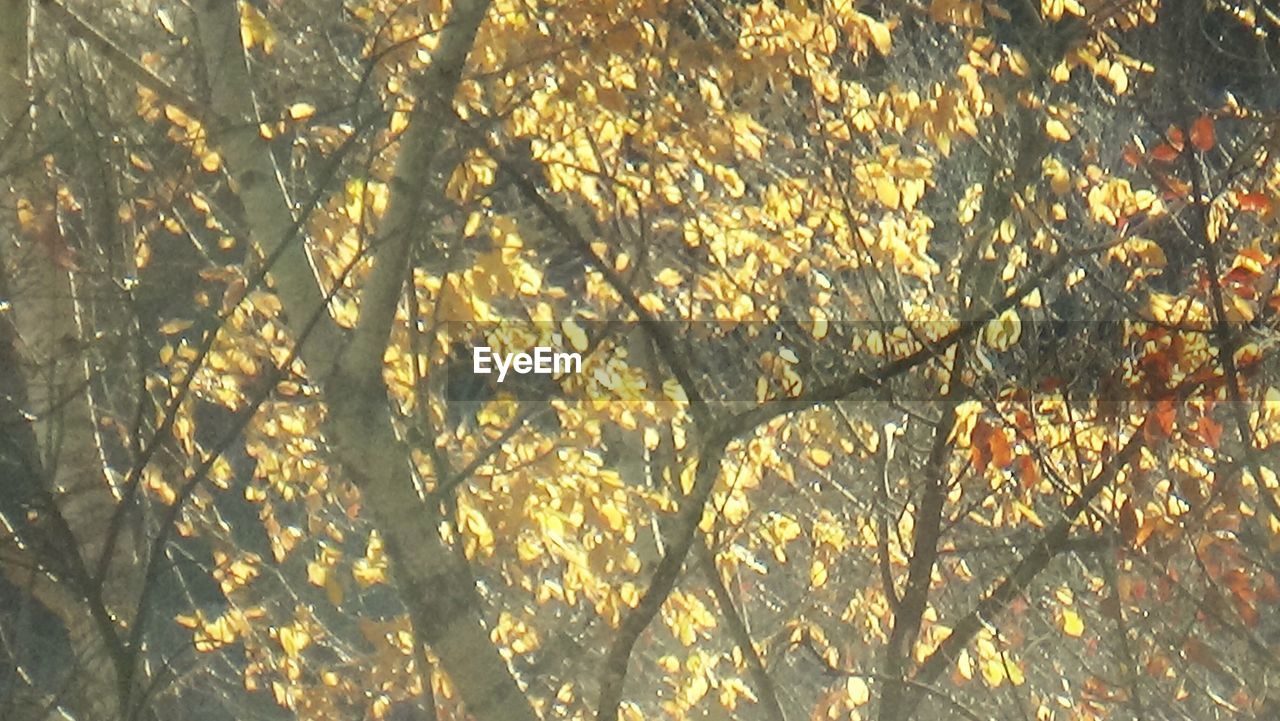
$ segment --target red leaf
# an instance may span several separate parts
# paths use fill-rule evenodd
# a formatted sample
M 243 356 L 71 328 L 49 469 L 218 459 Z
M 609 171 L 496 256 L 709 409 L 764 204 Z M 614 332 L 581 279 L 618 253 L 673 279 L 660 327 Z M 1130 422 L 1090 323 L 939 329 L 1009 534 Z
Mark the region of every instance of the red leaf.
M 1169 163 L 1177 160 L 1180 152 L 1168 143 L 1161 143 L 1151 150 L 1151 155 L 1153 159 L 1160 162 Z
M 1254 605 L 1236 596 L 1233 600 L 1233 605 L 1247 627 L 1256 627 L 1259 621 L 1259 614 Z
M 1190 132 L 1191 142 L 1196 149 L 1202 152 L 1210 150 L 1215 145 L 1214 123 L 1213 119 L 1207 115 L 1201 115 L 1193 124 Z
M 1024 488 L 1030 488 L 1038 484 L 1041 480 L 1038 467 L 1030 456 L 1022 455 L 1017 460 L 1017 474 Z
M 1262 586 L 1259 592 L 1259 598 L 1265 602 L 1273 604 L 1280 601 L 1280 584 L 1278 584 L 1274 576 L 1268 573 L 1262 573 Z
M 1178 178 L 1156 173 L 1156 179 L 1164 191 L 1163 197 L 1168 200 L 1178 200 L 1187 197 L 1191 190 L 1191 184 Z
M 1163 679 L 1170 665 L 1164 654 L 1155 653 L 1147 663 L 1145 669 L 1148 676 L 1159 679 Z
M 991 461 L 990 446 L 990 438 L 994 429 L 984 420 L 979 420 L 975 425 L 970 434 L 970 442 L 971 446 L 970 453 L 971 462 L 979 472 L 984 472 Z
M 1029 436 L 1034 435 L 1034 425 L 1030 415 L 1025 409 L 1019 408 L 1014 412 L 1014 424 L 1018 430 L 1022 432 L 1025 436 Z
M 1151 421 L 1163 437 L 1167 438 L 1171 436 L 1174 428 L 1176 413 L 1176 408 L 1173 401 L 1165 399 L 1158 402 L 1155 409 L 1152 414 Z
M 1258 192 L 1251 192 L 1247 193 L 1236 193 L 1236 199 L 1239 209 L 1246 212 L 1266 213 L 1270 212 L 1272 208 L 1272 204 L 1270 199 L 1266 194 Z
M 1257 597 L 1253 590 L 1251 576 L 1246 572 L 1238 568 L 1233 568 L 1224 573 L 1220 582 L 1238 598 L 1247 602 L 1251 602 Z
M 1123 160 L 1129 165 L 1134 168 L 1139 167 L 1142 163 L 1142 158 L 1141 151 L 1135 143 L 1130 143 L 1125 146 L 1122 156 Z
M 999 430 L 994 430 L 990 437 L 988 446 L 992 460 L 999 469 L 1007 469 L 1013 460 L 1012 450 L 1004 432 Z
M 1184 655 L 1189 661 L 1214 671 L 1221 671 L 1223 668 L 1214 651 L 1205 643 L 1199 639 L 1191 638 L 1184 643 L 1182 649 Z
M 1218 449 L 1220 446 L 1220 441 L 1223 429 L 1221 425 L 1213 419 L 1206 416 L 1199 419 L 1196 428 L 1196 432 L 1209 448 Z

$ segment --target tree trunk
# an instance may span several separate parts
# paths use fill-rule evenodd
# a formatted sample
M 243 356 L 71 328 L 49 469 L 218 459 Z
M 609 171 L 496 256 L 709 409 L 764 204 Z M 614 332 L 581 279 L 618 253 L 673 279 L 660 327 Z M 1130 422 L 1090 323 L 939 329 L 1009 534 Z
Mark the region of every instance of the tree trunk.
M 330 410 L 331 443 L 336 457 L 360 487 L 391 553 L 396 581 L 416 634 L 438 657 L 472 716 L 480 721 L 534 721 L 538 718 L 485 629 L 479 611 L 483 606 L 467 563 L 439 534 L 439 520 L 418 497 L 409 453 L 392 426 L 383 378 L 383 358 L 424 199 L 431 194 L 433 162 L 449 140 L 454 94 L 477 30 L 487 11 L 488 0 L 457 0 L 417 92 L 419 101 L 401 138 L 389 206 L 378 237 L 369 245 L 377 250 L 374 271 L 362 290 L 359 324 L 352 337 L 344 339 L 331 321 L 302 239 L 293 237 L 296 220 L 279 183 L 269 152 L 258 135 L 252 97 L 252 81 L 241 41 L 235 1 L 203 0 L 196 5 L 211 102 L 223 117 L 212 133 L 244 205 L 255 244 L 269 259 L 277 291 L 295 334 L 310 328 L 300 353 L 312 377 L 324 382 Z
M 0 0 L 0 143 L 12 144 L 11 129 L 16 128 L 28 107 L 28 37 L 30 17 L 30 0 Z M 4 145 L 0 146 L 0 161 L 6 156 Z
M 0 210 L 0 292 L 9 305 L 0 339 L 5 345 L 2 355 L 12 363 L 4 385 L 15 390 L 0 407 L 0 427 L 22 456 L 22 473 L 6 473 L 0 480 L 0 514 L 6 537 L 0 571 L 61 620 L 71 646 L 70 692 L 57 698 L 84 721 L 117 721 L 121 716 L 119 637 L 90 572 L 98 547 L 84 548 L 76 538 L 100 540 L 115 504 L 104 475 L 89 392 L 89 379 L 75 294 L 74 260 L 58 229 L 53 202 L 57 190 L 42 182 L 42 165 L 27 140 L 31 122 L 29 43 L 32 5 L 26 0 L 0 0 L 0 169 L 5 197 L 17 199 Z M 53 699 L 58 689 L 35 689 Z

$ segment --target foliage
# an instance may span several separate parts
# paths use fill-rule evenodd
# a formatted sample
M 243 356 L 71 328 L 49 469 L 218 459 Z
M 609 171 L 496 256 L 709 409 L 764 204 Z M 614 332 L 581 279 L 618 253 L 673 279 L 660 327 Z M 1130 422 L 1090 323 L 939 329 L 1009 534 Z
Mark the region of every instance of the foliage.
M 5 528 L 0 593 L 25 610 L 0 616 L 16 719 L 59 706 L 79 718 L 516 719 L 1264 719 L 1276 715 L 1279 510 L 1272 447 L 1280 438 L 1280 398 L 1274 366 L 1280 265 L 1275 249 L 1278 12 L 1260 0 L 868 0 L 366 1 L 153 3 L 120 8 L 37 2 L 29 72 L 33 106 L 0 154 L 14 200 L 7 203 L 3 319 L 0 419 Z M 583 354 L 583 373 L 521 383 L 476 383 L 464 370 L 477 344 L 509 353 L 542 345 Z M 73 690 L 107 667 L 110 705 Z M 93 420 L 75 433 L 60 398 L 80 397 Z M 50 302 L 50 277 L 69 283 L 75 303 Z M 59 338 L 40 314 L 61 314 L 76 337 Z M 69 365 L 80 382 L 48 390 Z

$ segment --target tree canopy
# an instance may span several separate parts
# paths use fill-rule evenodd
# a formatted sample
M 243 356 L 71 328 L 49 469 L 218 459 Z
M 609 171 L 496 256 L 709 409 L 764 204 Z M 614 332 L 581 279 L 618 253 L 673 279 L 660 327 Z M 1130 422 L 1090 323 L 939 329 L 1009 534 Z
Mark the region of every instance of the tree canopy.
M 7 719 L 396 721 L 1005 719 L 1023 721 L 1273 719 L 1280 715 L 1280 492 L 1274 444 L 1280 441 L 1280 225 L 1280 8 L 1271 0 L 149 0 L 111 5 L 72 0 L 0 0 L 0 552 L 0 716 Z M 504 378 L 474 372 L 477 347 L 503 356 L 543 348 L 581 358 L 581 367 Z

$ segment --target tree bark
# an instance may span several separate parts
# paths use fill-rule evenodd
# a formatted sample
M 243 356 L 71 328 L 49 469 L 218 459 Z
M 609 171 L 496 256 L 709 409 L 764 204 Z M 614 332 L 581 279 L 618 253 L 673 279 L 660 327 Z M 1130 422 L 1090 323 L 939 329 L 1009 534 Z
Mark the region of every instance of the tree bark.
M 32 7 L 28 0 L 0 0 L 0 168 L 7 172 L 2 184 L 16 205 L 6 206 L 0 224 L 0 295 L 11 304 L 0 339 L 13 376 L 5 382 L 20 392 L 5 395 L 0 426 L 22 456 L 20 473 L 6 473 L 0 481 L 0 516 L 6 531 L 0 571 L 62 621 L 74 658 L 72 691 L 59 700 L 85 721 L 115 721 L 121 717 L 123 654 L 117 630 L 86 561 L 96 550 L 82 543 L 101 534 L 73 532 L 105 523 L 114 505 L 99 454 L 76 298 L 72 259 L 57 226 L 52 199 L 57 189 L 42 186 L 40 160 L 31 155 L 30 30 Z M 35 689 L 53 699 L 56 689 Z
M 28 37 L 30 17 L 30 0 L 0 0 L 0 139 L 7 139 L 10 135 L 10 129 L 18 125 L 28 106 Z
M 485 629 L 478 610 L 482 607 L 468 563 L 440 537 L 438 517 L 423 503 L 416 490 L 408 448 L 397 437 L 391 420 L 383 377 L 383 357 L 399 300 L 417 224 L 435 183 L 431 175 L 434 160 L 450 139 L 452 100 L 478 28 L 488 9 L 488 0 L 459 0 L 442 30 L 429 67 L 416 90 L 419 101 L 401 138 L 387 212 L 371 245 L 376 264 L 362 291 L 360 318 L 352 337 L 344 338 L 327 316 L 325 299 L 301 242 L 290 242 L 296 222 L 278 182 L 268 151 L 259 137 L 253 110 L 251 77 L 240 38 L 238 14 L 233 0 L 204 0 L 196 5 L 212 102 L 225 120 L 212 130 L 215 143 L 224 156 L 249 219 L 254 242 L 272 262 L 271 271 L 283 307 L 296 331 L 318 318 L 300 352 L 310 375 L 324 383 L 330 410 L 330 439 L 335 456 L 361 489 L 377 525 L 386 537 L 400 594 L 419 637 L 436 653 L 470 713 L 481 721 L 535 721 L 538 717 Z

